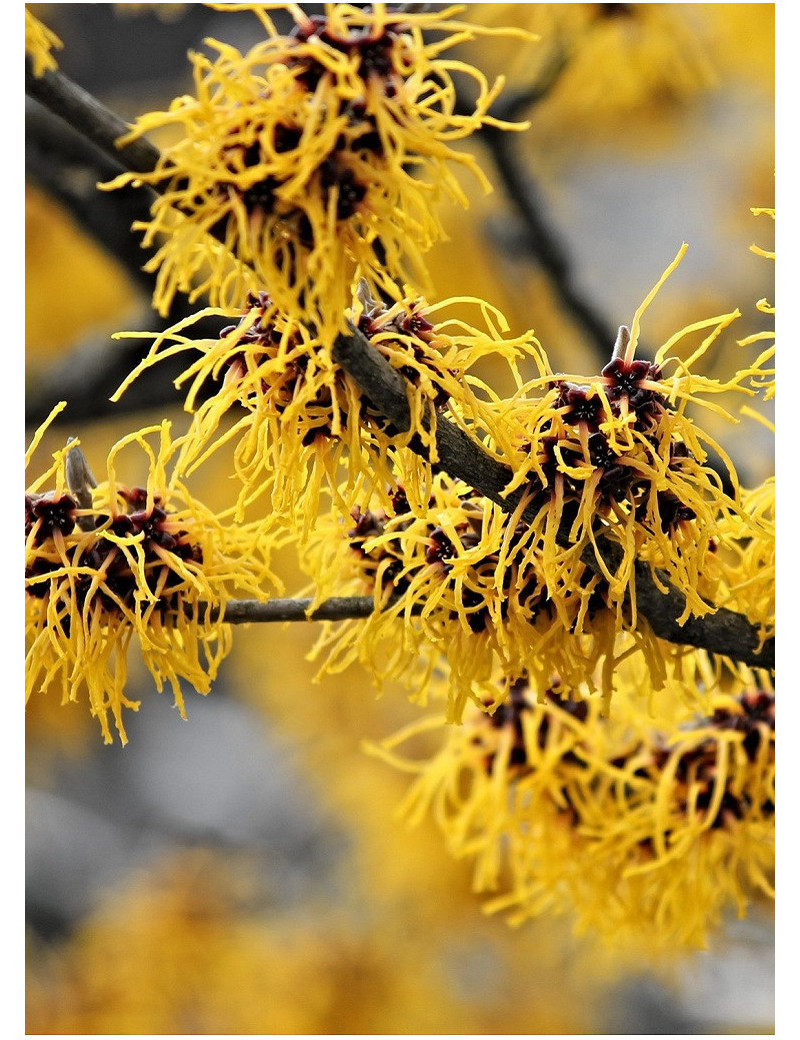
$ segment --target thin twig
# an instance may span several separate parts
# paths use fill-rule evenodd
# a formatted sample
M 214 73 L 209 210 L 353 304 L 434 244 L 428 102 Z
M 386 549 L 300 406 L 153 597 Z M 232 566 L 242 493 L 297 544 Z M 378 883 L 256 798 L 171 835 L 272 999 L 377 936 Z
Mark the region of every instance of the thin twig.
M 223 617 L 225 622 L 231 624 L 310 621 L 337 621 L 347 619 L 363 619 L 372 615 L 376 609 L 373 596 L 350 596 L 348 597 L 333 597 L 321 603 L 311 612 L 313 600 L 306 598 L 291 599 L 277 598 L 262 602 L 257 600 L 239 600 L 229 601 L 225 608 Z
M 131 130 L 131 126 L 59 70 L 51 70 L 38 77 L 33 74 L 31 59 L 26 57 L 25 74 L 26 94 L 39 102 L 89 139 L 98 147 L 116 158 L 129 170 L 148 173 L 154 170 L 160 156 L 159 150 L 143 136 L 121 147 L 117 146 L 116 141 Z
M 564 309 L 591 342 L 601 357 L 606 356 L 610 345 L 614 342 L 615 328 L 577 285 L 572 261 L 568 249 L 555 229 L 546 219 L 538 187 L 529 169 L 524 169 L 519 157 L 516 142 L 510 139 L 510 135 L 492 126 L 485 126 L 480 131 L 496 167 L 507 196 L 526 229 L 526 245 L 549 279 Z
M 753 627 L 743 616 L 722 607 L 706 618 L 691 618 L 681 627 L 675 621 L 685 608 L 685 597 L 672 586 L 665 595 L 657 588 L 646 565 L 636 563 L 637 607 L 648 619 L 656 635 L 667 642 L 699 648 L 737 660 L 754 668 L 775 669 L 775 638 L 765 641 L 762 651 L 758 652 L 758 638 Z M 313 600 L 309 598 L 277 598 L 262 602 L 257 600 L 232 600 L 226 605 L 223 620 L 229 624 L 340 621 L 350 619 L 364 619 L 374 614 L 375 604 L 372 596 L 330 597 L 311 610 Z M 384 606 L 397 602 L 397 595 Z

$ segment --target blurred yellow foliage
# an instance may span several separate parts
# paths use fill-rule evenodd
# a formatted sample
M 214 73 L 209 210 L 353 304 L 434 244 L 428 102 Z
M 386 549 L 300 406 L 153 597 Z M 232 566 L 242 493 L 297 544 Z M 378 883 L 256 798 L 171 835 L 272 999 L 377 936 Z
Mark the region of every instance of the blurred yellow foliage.
M 31 375 L 64 353 L 78 338 L 95 326 L 112 333 L 134 299 L 134 290 L 128 278 L 114 259 L 87 237 L 56 202 L 33 186 L 26 185 L 25 202 L 25 271 L 26 283 L 25 306 L 26 360 Z
M 438 935 L 421 933 L 414 925 L 419 903 L 427 901 L 424 888 L 410 892 L 404 915 L 376 915 L 368 896 L 348 913 L 329 901 L 305 904 L 301 913 L 270 904 L 259 890 L 257 863 L 200 849 L 175 855 L 108 895 L 104 905 L 81 925 L 73 939 L 48 949 L 30 937 L 27 983 L 28 1032 L 55 1034 L 257 1034 L 268 1035 L 522 1033 L 583 1033 L 591 1023 L 593 987 L 586 979 L 569 999 L 563 968 L 518 935 L 503 948 L 452 929 Z M 559 1001 L 542 999 L 549 986 L 559 989 Z

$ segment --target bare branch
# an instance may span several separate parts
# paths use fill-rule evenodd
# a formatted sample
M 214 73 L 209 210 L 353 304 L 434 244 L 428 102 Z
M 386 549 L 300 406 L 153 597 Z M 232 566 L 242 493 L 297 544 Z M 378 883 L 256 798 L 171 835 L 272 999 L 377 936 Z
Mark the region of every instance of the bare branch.
M 160 155 L 159 150 L 145 138 L 140 138 L 120 148 L 115 142 L 131 129 L 129 125 L 95 98 L 58 70 L 47 71 L 40 77 L 33 76 L 31 60 L 26 56 L 26 93 L 77 130 L 103 151 L 116 158 L 130 171 L 151 172 L 155 167 Z
M 760 652 L 758 635 L 752 625 L 743 616 L 721 607 L 714 615 L 701 619 L 691 618 L 681 627 L 675 621 L 685 607 L 685 597 L 672 586 L 665 595 L 659 591 L 645 565 L 637 563 L 637 607 L 648 619 L 655 634 L 660 638 L 675 644 L 692 646 L 736 660 L 755 668 L 775 669 L 775 639 L 766 640 Z M 306 621 L 311 622 L 365 619 L 374 613 L 375 606 L 373 596 L 331 597 L 311 611 L 312 599 L 277 598 L 263 602 L 256 600 L 232 600 L 226 606 L 223 619 L 226 623 L 235 624 Z M 399 597 L 393 597 L 385 606 L 395 603 Z
M 667 591 L 663 592 L 658 588 L 648 566 L 638 561 L 635 565 L 637 609 L 647 618 L 655 634 L 665 641 L 692 646 L 739 661 L 751 667 L 774 670 L 775 666 L 775 637 L 767 639 L 761 647 L 759 632 L 744 616 L 724 608 L 718 608 L 715 613 L 701 618 L 691 617 L 681 626 L 676 621 L 685 611 L 686 597 L 674 586 L 666 584 Z
M 491 124 L 483 124 L 477 132 L 485 144 L 504 188 L 507 200 L 521 222 L 525 233 L 518 240 L 538 263 L 548 277 L 562 305 L 578 326 L 604 359 L 615 337 L 612 325 L 584 292 L 577 287 L 573 264 L 567 246 L 555 228 L 546 220 L 538 186 L 529 168 L 523 165 L 515 136 Z M 532 83 L 517 89 L 506 89 L 492 108 L 491 115 L 502 120 L 512 121 L 522 117 L 551 93 L 568 63 L 568 53 L 560 47 Z M 470 101 L 460 88 L 457 95 L 456 110 L 465 114 L 473 110 Z
M 350 596 L 348 597 L 333 597 L 323 602 L 314 610 L 310 611 L 313 601 L 307 598 L 293 599 L 276 598 L 263 602 L 256 600 L 235 600 L 227 603 L 223 617 L 225 622 L 231 624 L 242 624 L 256 622 L 335 621 L 347 619 L 362 619 L 374 614 L 375 604 L 372 596 Z
M 581 289 L 577 287 L 573 264 L 568 249 L 555 229 L 546 219 L 538 187 L 529 169 L 523 168 L 517 149 L 517 144 L 508 133 L 491 126 L 485 126 L 480 131 L 494 162 L 507 197 L 527 231 L 526 245 L 548 277 L 564 309 L 592 343 L 600 356 L 604 358 L 615 339 L 615 331 L 612 325 Z

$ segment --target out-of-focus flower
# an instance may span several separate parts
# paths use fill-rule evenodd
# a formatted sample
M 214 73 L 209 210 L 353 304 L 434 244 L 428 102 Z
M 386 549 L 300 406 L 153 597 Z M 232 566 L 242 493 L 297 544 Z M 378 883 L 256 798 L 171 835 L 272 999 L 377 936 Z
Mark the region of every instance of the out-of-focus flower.
M 127 18 L 145 14 L 153 14 L 162 21 L 170 23 L 179 20 L 185 12 L 188 5 L 184 3 L 157 2 L 151 3 L 133 3 L 125 2 L 113 4 L 115 11 L 119 16 Z
M 98 906 L 61 940 L 45 942 L 30 932 L 26 944 L 26 1027 L 30 1034 L 251 1035 L 421 1035 L 506 1033 L 584 1034 L 598 1018 L 598 973 L 564 969 L 567 941 L 561 928 L 544 924 L 526 935 L 504 934 L 487 921 L 474 921 L 474 907 L 434 896 L 423 886 L 406 885 L 401 899 L 387 899 L 383 874 L 365 871 L 359 858 L 348 859 L 345 879 L 323 873 L 318 885 L 335 885 L 338 896 L 332 901 L 330 891 L 287 893 L 285 873 L 274 871 L 269 854 L 247 854 L 235 849 L 190 848 L 162 857 L 105 893 Z M 581 998 L 553 1003 L 541 999 L 541 989 L 531 987 L 526 968 L 544 940 L 552 959 L 539 964 L 539 981 Z M 432 872 L 451 868 L 434 843 L 422 858 Z M 409 927 L 408 905 L 416 907 L 413 927 Z M 370 789 L 361 789 L 362 800 L 373 798 Z M 301 873 L 301 886 L 309 884 L 308 871 Z M 318 862 L 314 877 L 325 868 Z
M 32 184 L 25 184 L 25 364 L 31 387 L 39 374 L 90 329 L 110 335 L 118 327 L 123 315 L 129 316 L 134 305 L 135 291 L 122 266 L 77 225 L 63 206 Z M 59 322 L 53 322 L 48 312 L 48 304 L 57 294 L 59 301 Z
M 25 53 L 31 57 L 33 65 L 33 72 L 36 77 L 41 77 L 45 72 L 57 69 L 57 62 L 52 53 L 54 49 L 63 49 L 63 43 L 58 36 L 31 13 L 26 6 L 25 13 Z
M 391 429 L 354 382 L 334 360 L 330 346 L 306 325 L 285 315 L 266 292 L 250 294 L 237 322 L 222 329 L 218 340 L 193 340 L 187 334 L 195 318 L 228 313 L 208 309 L 156 336 L 148 354 L 116 393 L 115 400 L 144 369 L 177 353 L 196 349 L 202 356 L 189 363 L 178 384 L 189 383 L 185 408 L 196 413 L 176 464 L 179 471 L 190 472 L 224 444 L 235 440 L 235 467 L 241 482 L 239 509 L 258 496 L 268 495 L 270 517 L 306 535 L 316 520 L 322 491 L 334 496 L 339 512 L 347 516 L 352 500 L 368 501 L 375 493 L 388 503 L 386 487 L 393 483 L 398 452 L 415 436 L 428 448 L 430 462 L 418 461 L 407 495 L 419 505 L 429 497 L 430 464 L 437 461 L 435 435 L 437 416 L 443 410 L 463 427 L 479 435 L 488 432 L 490 390 L 472 370 L 476 364 L 494 358 L 517 387 L 523 383 L 517 364 L 522 357 L 538 358 L 539 346 L 529 333 L 513 338 L 502 315 L 481 301 L 453 300 L 430 305 L 414 294 L 393 305 L 375 303 L 363 282 L 347 317 L 381 356 L 406 378 L 411 427 L 405 435 Z M 473 327 L 457 316 L 469 302 L 480 308 L 484 330 Z M 197 399 L 210 381 L 223 379 L 219 390 L 198 406 Z M 226 415 L 244 410 L 230 425 L 222 425 Z
M 598 698 L 571 699 L 574 694 L 555 677 L 549 688 L 535 689 L 524 676 L 510 683 L 505 700 L 491 715 L 472 708 L 462 726 L 447 727 L 441 749 L 430 761 L 415 760 L 397 750 L 442 724 L 441 717 L 418 721 L 371 751 L 416 776 L 402 809 L 412 824 L 430 813 L 443 832 L 451 854 L 474 862 L 474 889 L 493 894 L 485 909 L 508 912 L 513 924 L 544 913 L 572 913 L 579 932 L 590 930 L 617 948 L 670 955 L 687 946 L 703 946 L 723 910 L 732 905 L 742 917 L 756 894 L 773 895 L 774 843 L 774 693 L 759 686 L 755 676 L 742 673 L 731 692 L 709 694 L 710 712 L 704 717 L 673 709 L 662 733 L 652 717 L 641 716 L 641 697 L 647 694 L 647 670 L 638 670 L 635 688 L 613 703 L 610 717 L 604 717 Z
M 565 64 L 536 119 L 537 133 L 546 133 L 548 141 L 564 140 L 590 131 L 592 138 L 616 130 L 622 132 L 638 114 L 652 119 L 675 109 L 717 84 L 719 77 L 710 27 L 691 10 L 684 10 L 685 5 L 572 3 L 568 4 L 533 3 L 529 4 L 475 4 L 471 13 L 477 25 L 513 24 L 536 34 L 542 42 L 538 47 L 513 47 L 501 39 L 488 59 L 488 68 L 502 68 L 513 88 L 523 88 L 547 73 L 548 64 L 561 59 Z
M 168 683 L 182 717 L 186 715 L 180 679 L 188 680 L 198 692 L 206 693 L 231 645 L 230 627 L 221 620 L 226 602 L 237 588 L 261 598 L 266 582 L 274 581 L 267 564 L 269 547 L 253 525 L 227 525 L 192 497 L 181 483 L 167 480 L 166 468 L 176 449 L 167 422 L 123 437 L 108 454 L 108 479 L 97 487 L 75 443 L 53 454 L 54 464 L 26 490 L 26 699 L 55 687 L 66 704 L 87 694 L 91 713 L 99 719 L 105 742 L 111 742 L 110 717 L 123 743 L 127 742 L 122 711 L 140 706 L 126 695 L 127 657 L 130 642 L 136 642 L 159 691 Z M 117 455 L 128 445 L 138 445 L 151 461 L 147 487 L 127 487 L 116 480 Z M 28 459 L 43 435 L 46 425 L 36 432 Z
M 388 11 L 384 3 L 366 9 L 346 4 L 325 4 L 325 13 L 309 17 L 295 4 L 219 4 L 220 10 L 254 10 L 268 35 L 244 55 L 227 44 L 209 41 L 219 55 L 192 54 L 196 95 L 177 98 L 167 111 L 142 115 L 127 140 L 168 125 L 181 128 L 182 138 L 164 150 L 155 171 L 123 174 L 107 187 L 146 183 L 160 189 L 143 242 L 147 246 L 168 235 L 146 269 L 159 271 L 154 304 L 165 314 L 176 291 L 209 295 L 211 305 L 237 306 L 246 293 L 266 288 L 281 310 L 310 325 L 327 343 L 345 324 L 353 284 L 360 273 L 373 291 L 399 301 L 405 281 L 425 287 L 423 253 L 444 234 L 434 211 L 441 193 L 467 203 L 451 165 L 465 167 L 490 189 L 474 158 L 451 146 L 485 125 L 509 127 L 487 114 L 502 85 L 502 77 L 490 86 L 480 72 L 463 62 L 442 56 L 450 47 L 485 30 L 454 20 L 459 7 L 420 15 Z M 453 75 L 471 77 L 478 91 L 473 111 L 463 114 L 458 109 Z M 289 36 L 279 35 L 267 11 L 284 7 L 298 23 Z

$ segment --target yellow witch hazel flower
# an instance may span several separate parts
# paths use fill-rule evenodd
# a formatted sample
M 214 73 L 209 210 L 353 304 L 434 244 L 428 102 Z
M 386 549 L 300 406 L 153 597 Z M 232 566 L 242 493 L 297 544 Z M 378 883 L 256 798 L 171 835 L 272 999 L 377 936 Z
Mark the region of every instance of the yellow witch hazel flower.
M 706 715 L 675 712 L 663 732 L 637 706 L 648 673 L 640 672 L 631 699 L 617 698 L 610 718 L 604 716 L 599 699 L 577 696 L 555 675 L 547 688 L 536 689 L 526 676 L 508 682 L 505 699 L 492 715 L 473 707 L 461 726 L 446 726 L 440 750 L 428 760 L 412 757 L 416 740 L 442 730 L 442 716 L 420 719 L 370 751 L 416 777 L 400 810 L 412 825 L 431 814 L 454 856 L 474 863 L 473 890 L 489 896 L 485 910 L 506 912 L 512 925 L 545 913 L 571 914 L 578 932 L 591 931 L 616 948 L 639 955 L 673 955 L 686 946 L 705 946 L 709 933 L 729 906 L 743 916 L 754 897 L 774 895 L 774 692 L 743 671 L 733 691 L 710 693 Z
M 528 3 L 522 4 L 480 3 L 473 6 L 472 16 L 479 25 L 515 24 L 541 36 L 542 46 L 534 51 L 498 43 L 491 67 L 502 67 L 512 87 L 530 81 L 532 68 L 549 60 L 560 51 L 569 58 L 548 101 L 548 110 L 537 117 L 538 132 L 549 125 L 549 137 L 615 131 L 624 134 L 637 114 L 649 114 L 651 119 L 693 99 L 719 82 L 718 61 L 709 41 L 714 35 L 714 26 L 703 24 L 714 17 L 705 9 L 699 19 L 693 9 L 687 18 L 683 5 L 640 3 Z
M 223 42 L 207 41 L 218 55 L 191 54 L 196 94 L 177 98 L 167 111 L 142 115 L 125 141 L 167 126 L 181 130 L 180 140 L 164 149 L 155 171 L 123 174 L 106 187 L 148 183 L 160 191 L 145 229 L 145 246 L 168 236 L 146 268 L 159 272 L 154 304 L 164 315 L 178 290 L 195 299 L 207 292 L 212 306 L 237 306 L 248 292 L 266 288 L 280 308 L 313 328 L 326 342 L 343 329 L 352 286 L 360 272 L 372 290 L 399 301 L 403 282 L 425 286 L 423 254 L 445 234 L 434 211 L 437 198 L 444 194 L 466 205 L 466 197 L 450 167 L 463 166 L 490 189 L 474 158 L 452 147 L 484 125 L 510 127 L 487 114 L 503 83 L 500 78 L 491 87 L 477 70 L 442 53 L 481 30 L 455 20 L 459 6 L 428 14 L 392 12 L 382 3 L 368 7 L 328 3 L 323 14 L 308 16 L 297 4 L 211 4 L 222 11 L 251 10 L 260 18 L 267 37 L 244 54 Z M 478 88 L 473 112 L 458 112 L 453 75 L 468 75 Z M 297 23 L 290 34 L 280 36 L 268 11 L 285 9 Z
M 375 597 L 375 611 L 368 619 L 324 624 L 313 655 L 323 659 L 322 672 L 336 672 L 357 660 L 364 664 L 380 688 L 386 680 L 400 681 L 413 692 L 413 699 L 425 703 L 430 689 L 437 689 L 436 675 L 446 663 L 449 721 L 460 722 L 467 702 L 494 704 L 505 692 L 496 686 L 495 675 L 527 673 L 535 683 L 546 684 L 555 671 L 573 687 L 612 694 L 615 663 L 637 650 L 649 660 L 652 674 L 666 679 L 665 662 L 680 651 L 657 641 L 645 626 L 622 635 L 615 614 L 605 603 L 603 578 L 586 567 L 574 588 L 555 605 L 531 547 L 535 531 L 516 514 L 509 514 L 465 485 L 438 473 L 433 482 L 430 497 L 422 508 L 413 509 L 402 485 L 395 490 L 389 506 L 353 507 L 347 531 L 336 514 L 321 519 L 305 554 L 303 566 L 313 577 L 320 600 L 343 588 L 354 594 L 369 592 Z
M 169 23 L 179 20 L 185 13 L 188 5 L 184 3 L 158 2 L 150 3 L 138 3 L 122 2 L 113 4 L 116 15 L 127 18 L 145 14 L 155 14 L 161 21 Z
M 655 582 L 663 588 L 663 577 L 679 587 L 687 598 L 681 621 L 713 611 L 702 584 L 719 536 L 719 524 L 729 515 L 743 516 L 736 470 L 725 452 L 688 413 L 689 408 L 705 407 L 733 422 L 737 421 L 712 397 L 732 391 L 753 395 L 749 382 L 759 365 L 740 371 L 726 381 L 700 375 L 693 369 L 719 336 L 740 314 L 739 310 L 694 323 L 674 334 L 656 352 L 653 362 L 635 358 L 641 315 L 686 252 L 685 244 L 635 314 L 631 329 L 622 327 L 610 361 L 596 377 L 551 372 L 534 379 L 514 398 L 499 405 L 496 425 L 515 475 L 505 490 L 523 489 L 535 532 L 530 546 L 557 605 L 563 592 L 573 590 L 587 561 L 607 582 L 606 597 L 626 627 L 636 627 L 635 596 L 631 596 L 632 617 L 624 618 L 637 560 L 650 565 Z M 725 463 L 730 491 L 708 459 L 714 453 Z M 681 343 L 700 332 L 704 335 L 698 346 L 678 349 Z
M 63 43 L 58 36 L 31 13 L 26 6 L 25 11 L 25 53 L 31 57 L 33 65 L 33 72 L 36 77 L 41 77 L 45 72 L 57 69 L 57 62 L 52 53 L 54 49 L 63 49 Z
M 234 465 L 241 482 L 239 516 L 247 504 L 262 495 L 268 496 L 270 521 L 287 525 L 305 537 L 315 522 L 322 492 L 331 494 L 346 516 L 352 500 L 368 501 L 374 493 L 389 501 L 385 488 L 392 483 L 399 452 L 414 435 L 427 447 L 430 461 L 418 461 L 407 493 L 420 505 L 427 500 L 432 462 L 436 461 L 435 435 L 437 416 L 442 410 L 463 427 L 481 434 L 488 430 L 490 389 L 471 371 L 478 362 L 495 359 L 517 387 L 523 385 L 517 362 L 524 357 L 538 358 L 538 345 L 529 333 L 511 337 L 504 316 L 480 300 L 455 299 L 431 305 L 413 293 L 393 305 L 375 302 L 363 281 L 347 315 L 352 327 L 406 379 L 412 428 L 403 436 L 392 430 L 335 360 L 332 351 L 312 328 L 283 313 L 268 292 L 250 293 L 236 323 L 223 327 L 217 340 L 191 340 L 191 325 L 200 317 L 231 318 L 230 312 L 209 308 L 156 336 L 149 352 L 114 395 L 116 400 L 146 367 L 187 350 L 200 352 L 176 382 L 187 386 L 186 409 L 196 413 L 176 461 L 177 471 L 189 473 L 225 444 L 234 442 Z M 467 304 L 480 309 L 482 329 L 470 325 L 461 317 Z M 198 400 L 216 380 L 221 386 L 198 405 Z M 152 337 L 146 333 L 123 333 L 127 336 Z
M 111 742 L 111 718 L 123 743 L 127 741 L 123 712 L 140 706 L 125 695 L 129 644 L 135 641 L 159 691 L 168 683 L 182 718 L 186 714 L 180 679 L 188 681 L 199 693 L 207 693 L 220 665 L 231 648 L 230 628 L 220 618 L 235 588 L 261 598 L 265 581 L 271 581 L 264 541 L 252 525 L 225 526 L 178 482 L 169 482 L 165 469 L 176 449 L 167 422 L 126 436 L 111 449 L 107 462 L 108 479 L 97 486 L 76 441 L 53 454 L 54 464 L 26 490 L 26 700 L 53 687 L 61 693 L 62 703 L 75 702 L 87 693 L 91 713 L 98 718 L 106 743 Z M 151 466 L 146 486 L 127 487 L 116 480 L 117 455 L 129 445 L 143 449 Z M 28 459 L 44 434 L 47 424 L 36 433 Z

